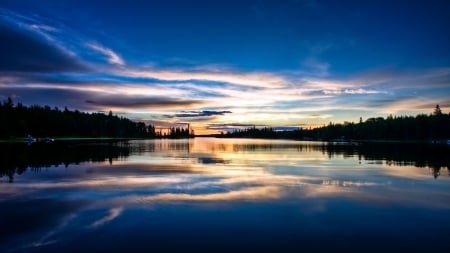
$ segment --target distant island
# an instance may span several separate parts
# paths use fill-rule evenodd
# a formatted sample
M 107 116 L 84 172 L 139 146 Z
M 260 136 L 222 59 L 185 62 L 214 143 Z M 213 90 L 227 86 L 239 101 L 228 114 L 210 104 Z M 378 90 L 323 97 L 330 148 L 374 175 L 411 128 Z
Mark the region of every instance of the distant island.
M 231 138 L 257 138 L 280 139 L 310 140 L 325 141 L 403 141 L 401 142 L 412 141 L 446 143 L 450 140 L 450 114 L 443 114 L 439 105 L 436 105 L 433 113 L 429 115 L 422 114 L 415 116 L 394 116 L 371 118 L 364 121 L 360 118 L 359 123 L 347 122 L 341 124 L 337 124 L 330 122 L 328 125 L 316 128 L 301 128 L 291 131 L 276 131 L 270 127 L 258 128 L 254 127 L 215 135 L 216 137 Z
M 33 105 L 28 107 L 21 104 L 14 105 L 13 100 L 9 98 L 0 104 L 0 139 L 13 139 L 22 138 L 26 136 L 73 138 L 189 138 L 194 137 L 194 132 L 188 128 L 173 127 L 164 132 L 156 130 L 154 125 L 147 125 L 142 122 L 135 122 L 127 118 L 113 115 L 111 111 L 107 114 L 99 112 L 97 113 L 91 113 L 81 112 L 77 110 L 73 111 L 67 109 L 51 108 L 48 106 Z

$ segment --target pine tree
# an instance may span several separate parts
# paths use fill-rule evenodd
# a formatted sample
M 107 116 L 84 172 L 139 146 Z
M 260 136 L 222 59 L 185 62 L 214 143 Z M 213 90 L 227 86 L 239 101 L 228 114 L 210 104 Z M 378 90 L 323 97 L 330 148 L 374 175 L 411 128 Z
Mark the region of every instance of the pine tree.
M 442 112 L 438 103 L 435 108 L 433 113 L 435 116 L 442 115 Z

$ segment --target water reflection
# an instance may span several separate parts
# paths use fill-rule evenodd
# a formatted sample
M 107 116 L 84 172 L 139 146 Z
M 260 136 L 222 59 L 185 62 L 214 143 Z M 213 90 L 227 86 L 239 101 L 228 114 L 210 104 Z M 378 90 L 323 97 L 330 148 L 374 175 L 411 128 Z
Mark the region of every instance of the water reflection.
M 22 143 L 0 143 L 0 176 L 7 176 L 9 182 L 13 182 L 15 174 L 20 175 L 29 169 L 35 172 L 39 172 L 41 168 L 63 165 L 67 167 L 71 164 L 78 164 L 84 162 L 98 162 L 109 161 L 110 164 L 115 160 L 129 156 L 131 149 L 127 142 L 93 142 L 67 141 L 47 144 L 39 143 L 29 145 Z
M 446 145 L 401 144 L 395 143 L 386 144 L 376 143 L 352 143 L 348 144 L 261 140 L 200 139 L 194 140 L 176 140 L 100 142 L 61 142 L 31 146 L 17 143 L 0 143 L 0 176 L 7 177 L 9 182 L 13 182 L 15 174 L 20 175 L 28 169 L 38 173 L 41 168 L 63 165 L 67 167 L 71 164 L 77 164 L 85 162 L 103 162 L 108 161 L 111 165 L 114 161 L 127 160 L 133 161 L 142 160 L 146 163 L 144 156 L 159 154 L 163 153 L 175 159 L 183 159 L 186 164 L 228 164 L 232 162 L 239 163 L 255 163 L 255 160 L 274 162 L 278 160 L 288 165 L 290 160 L 296 161 L 305 160 L 334 160 L 346 159 L 353 160 L 357 159 L 360 163 L 364 161 L 369 164 L 375 164 L 393 166 L 404 166 L 427 167 L 431 175 L 435 178 L 445 174 L 450 175 L 450 148 Z M 170 168 L 168 166 L 162 170 L 181 171 L 187 172 L 185 169 Z M 171 165 L 174 161 L 169 161 Z
M 193 140 L 157 140 L 102 143 L 53 143 L 49 145 L 33 146 L 5 144 L 0 145 L 1 156 L 0 217 L 9 217 L 6 226 L 14 229 L 0 231 L 0 247 L 12 252 L 33 251 L 59 252 L 63 249 L 97 252 L 116 250 L 149 251 L 174 251 L 197 250 L 217 251 L 217 245 L 222 245 L 225 252 L 248 248 L 254 252 L 260 246 L 269 251 L 297 251 L 317 247 L 320 251 L 329 251 L 326 245 L 334 245 L 333 249 L 348 249 L 335 243 L 340 240 L 348 241 L 356 235 L 362 243 L 373 245 L 373 238 L 392 239 L 428 238 L 427 229 L 431 227 L 439 235 L 449 235 L 450 219 L 442 215 L 450 210 L 450 179 L 447 175 L 450 155 L 448 146 L 423 145 L 335 144 L 272 140 L 244 140 L 197 138 Z M 414 240 L 406 249 L 424 249 L 419 240 Z M 240 240 L 250 235 L 259 242 Z M 433 248 L 433 252 L 449 249 L 445 245 L 441 248 Z M 411 229 L 411 219 L 418 230 Z M 117 233 L 126 238 L 118 241 Z M 379 250 L 390 250 L 381 246 Z M 301 247 L 297 241 L 304 241 Z M 226 237 L 227 247 L 223 246 Z M 124 243 L 133 242 L 131 246 Z
M 54 191 L 90 191 L 82 197 L 91 200 L 97 200 L 103 197 L 103 205 L 127 205 L 160 202 L 195 201 L 212 201 L 261 200 L 339 196 L 354 199 L 366 199 L 394 202 L 403 197 L 404 189 L 413 190 L 423 184 L 426 188 L 427 181 L 421 180 L 441 177 L 441 172 L 448 169 L 449 150 L 447 146 L 356 144 L 345 145 L 341 144 L 267 140 L 243 140 L 203 139 L 199 138 L 195 140 L 169 140 L 98 143 L 63 143 L 28 147 L 24 145 L 3 145 L 1 161 L 8 166 L 2 166 L 1 175 L 8 178 L 8 182 L 14 182 L 15 187 L 0 187 L 2 195 L 23 195 L 38 190 L 47 192 Z M 379 195 L 380 190 L 391 193 L 389 200 Z M 24 174 L 28 167 L 32 172 L 38 172 L 45 168 L 45 173 Z M 417 203 L 429 202 L 427 198 L 410 200 Z M 446 191 L 435 195 L 448 198 Z M 415 186 L 410 189 L 411 180 L 420 180 L 414 182 Z M 70 164 L 76 165 L 73 169 L 66 170 Z M 66 169 L 54 167 L 62 164 Z

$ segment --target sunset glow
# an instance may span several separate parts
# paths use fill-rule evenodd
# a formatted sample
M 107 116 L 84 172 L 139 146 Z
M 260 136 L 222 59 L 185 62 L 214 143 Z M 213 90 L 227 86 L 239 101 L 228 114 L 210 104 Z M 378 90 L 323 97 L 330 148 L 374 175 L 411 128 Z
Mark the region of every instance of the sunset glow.
M 0 64 L 0 101 L 12 96 L 15 103 L 46 105 L 90 112 L 109 112 L 160 127 L 166 127 L 182 122 L 189 122 L 198 134 L 211 134 L 239 128 L 271 126 L 288 128 L 318 126 L 334 122 L 358 122 L 360 118 L 385 117 L 391 114 L 400 115 L 430 114 L 437 103 L 446 114 L 450 109 L 450 18 L 448 1 L 374 1 L 199 1 L 193 4 L 188 1 L 148 1 L 131 4 L 127 1 L 6 1 L 0 3 L 0 33 L 2 58 Z

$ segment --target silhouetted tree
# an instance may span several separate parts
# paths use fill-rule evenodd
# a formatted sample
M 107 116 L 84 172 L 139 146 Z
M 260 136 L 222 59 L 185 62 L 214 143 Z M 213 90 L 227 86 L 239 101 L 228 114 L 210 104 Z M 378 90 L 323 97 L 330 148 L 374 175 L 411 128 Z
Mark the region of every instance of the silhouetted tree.
M 438 103 L 435 108 L 433 113 L 435 116 L 442 115 L 442 112 Z

